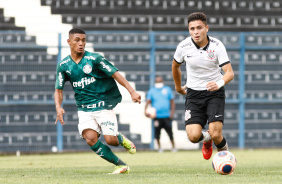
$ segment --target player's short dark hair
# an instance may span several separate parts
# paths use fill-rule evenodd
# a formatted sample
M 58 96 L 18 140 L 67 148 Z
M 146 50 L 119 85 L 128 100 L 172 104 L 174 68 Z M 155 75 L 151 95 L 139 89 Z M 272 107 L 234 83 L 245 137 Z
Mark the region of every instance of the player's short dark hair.
M 206 25 L 207 25 L 207 19 L 206 15 L 202 12 L 195 12 L 189 15 L 188 16 L 188 26 L 191 21 L 200 20 Z
M 74 34 L 78 34 L 76 33 L 81 34 L 86 34 L 84 30 L 79 28 L 74 28 L 69 31 L 69 35 Z

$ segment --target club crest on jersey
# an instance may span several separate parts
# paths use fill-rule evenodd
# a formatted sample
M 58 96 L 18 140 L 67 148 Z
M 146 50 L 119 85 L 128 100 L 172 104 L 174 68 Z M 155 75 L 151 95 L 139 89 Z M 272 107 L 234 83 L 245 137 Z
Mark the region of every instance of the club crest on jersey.
M 214 49 L 213 51 L 211 50 L 206 52 L 208 53 L 208 55 L 208 57 L 207 55 L 208 59 L 213 60 L 211 59 L 215 59 L 216 55 L 215 57 Z
M 92 69 L 91 65 L 87 64 L 83 67 L 83 69 L 84 73 L 89 74 L 92 70 Z

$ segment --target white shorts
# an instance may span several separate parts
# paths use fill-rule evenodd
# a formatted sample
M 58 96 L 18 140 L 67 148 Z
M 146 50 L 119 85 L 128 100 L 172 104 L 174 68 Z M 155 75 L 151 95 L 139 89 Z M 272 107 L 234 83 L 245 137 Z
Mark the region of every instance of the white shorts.
M 80 136 L 82 137 L 82 134 L 83 130 L 88 129 L 92 129 L 99 133 L 99 134 L 103 133 L 103 135 L 111 135 L 115 136 L 118 135 L 118 125 L 116 115 L 114 111 L 112 110 L 100 110 L 102 111 L 86 112 L 82 111 L 78 111 L 78 115 L 79 121 L 78 128 Z

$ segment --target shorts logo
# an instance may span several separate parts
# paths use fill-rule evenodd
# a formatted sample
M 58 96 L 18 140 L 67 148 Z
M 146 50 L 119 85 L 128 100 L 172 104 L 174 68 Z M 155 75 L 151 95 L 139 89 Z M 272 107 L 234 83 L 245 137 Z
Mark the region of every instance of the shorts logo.
M 156 120 L 154 122 L 154 127 L 159 127 L 159 122 L 160 121 Z
M 89 74 L 92 70 L 92 69 L 91 65 L 87 64 L 83 67 L 83 69 L 84 73 Z
M 191 111 L 190 110 L 186 110 L 185 113 L 185 121 L 189 120 L 191 117 Z
M 207 51 L 208 55 L 207 57 L 209 58 L 207 59 L 211 59 L 209 60 L 215 59 L 214 49 L 213 51 L 211 50 L 209 51 Z

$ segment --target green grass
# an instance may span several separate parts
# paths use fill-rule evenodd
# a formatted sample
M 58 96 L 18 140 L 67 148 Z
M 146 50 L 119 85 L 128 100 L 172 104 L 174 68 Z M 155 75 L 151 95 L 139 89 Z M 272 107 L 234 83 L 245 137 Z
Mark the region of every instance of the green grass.
M 214 172 L 211 164 L 211 160 L 206 161 L 202 157 L 200 150 L 188 151 L 181 151 L 176 153 L 166 152 L 161 154 L 156 152 L 138 152 L 134 155 L 131 155 L 126 152 L 117 152 L 116 154 L 123 160 L 129 164 L 131 171 L 129 174 L 117 175 L 112 175 L 106 174 L 113 171 L 114 165 L 108 163 L 92 152 L 86 153 L 67 153 L 55 154 L 33 155 L 21 155 L 20 157 L 12 156 L 0 156 L 0 184 L 18 184 L 22 183 L 33 184 L 39 184 L 43 183 L 48 184 L 70 184 L 99 183 L 104 184 L 123 183 L 136 183 L 140 184 L 149 183 L 175 183 L 179 184 L 186 183 L 193 183 L 198 184 L 205 183 L 210 184 L 217 183 L 236 183 L 240 184 L 251 183 L 255 184 L 282 183 L 282 149 L 267 149 L 265 150 L 231 150 L 237 159 L 237 166 L 233 175 L 220 175 Z

